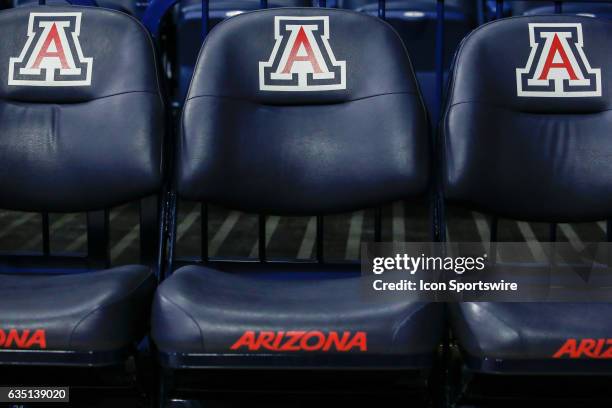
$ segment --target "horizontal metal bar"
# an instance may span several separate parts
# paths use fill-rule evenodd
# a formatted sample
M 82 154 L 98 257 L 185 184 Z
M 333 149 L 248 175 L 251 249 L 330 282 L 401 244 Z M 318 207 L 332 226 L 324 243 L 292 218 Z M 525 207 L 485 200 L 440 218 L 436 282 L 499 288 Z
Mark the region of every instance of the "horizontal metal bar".
M 321 264 L 315 259 L 308 259 L 280 258 L 268 259 L 266 263 L 262 264 L 259 260 L 248 257 L 234 257 L 230 258 L 224 257 L 210 257 L 205 263 L 197 257 L 174 257 L 175 269 L 187 265 L 197 265 L 201 264 L 212 265 L 216 264 L 221 269 L 239 269 L 244 267 L 246 271 L 255 271 L 260 267 L 267 272 L 270 272 L 290 266 L 296 268 L 295 271 L 307 270 L 316 271 L 321 271 Z M 342 260 L 337 260 L 323 262 L 326 272 L 359 272 L 360 260 Z
M 39 273 L 78 273 L 90 270 L 90 266 L 86 254 L 76 254 L 73 256 L 65 255 L 47 256 L 40 254 L 21 253 L 9 254 L 0 255 L 0 273 L 20 272 L 27 269 L 28 273 L 34 274 Z
M 262 368 L 278 370 L 285 369 L 294 369 L 298 367 L 305 367 L 323 369 L 344 369 L 377 370 L 381 369 L 390 370 L 419 370 L 430 368 L 433 361 L 434 354 L 418 354 L 406 356 L 391 354 L 386 355 L 378 354 L 368 354 L 356 355 L 355 353 L 344 355 L 338 353 L 329 355 L 317 354 L 292 354 L 286 353 L 257 355 L 252 353 L 243 355 L 239 354 L 219 354 L 165 353 L 161 352 L 159 356 L 159 361 L 163 367 L 178 369 L 197 368 L 205 367 L 209 369 L 253 369 Z
M 0 352 L 0 365 L 23 366 L 30 366 L 28 365 L 43 366 L 74 367 L 94 367 L 111 366 L 119 364 L 125 361 L 133 351 L 132 346 L 124 349 L 112 351 L 57 351 L 9 350 L 5 349 Z

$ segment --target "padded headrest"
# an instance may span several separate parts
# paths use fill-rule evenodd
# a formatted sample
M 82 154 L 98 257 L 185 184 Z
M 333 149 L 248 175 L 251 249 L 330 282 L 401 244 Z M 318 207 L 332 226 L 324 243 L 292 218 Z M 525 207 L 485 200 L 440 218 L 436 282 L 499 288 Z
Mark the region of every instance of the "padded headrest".
M 164 131 L 164 105 L 160 91 L 153 45 L 144 27 L 133 18 L 123 13 L 99 8 L 52 6 L 35 6 L 2 11 L 0 15 L 2 34 L 0 42 L 0 208 L 16 210 L 62 212 L 98 210 L 158 193 L 161 183 L 161 148 Z
M 428 187 L 429 167 L 428 125 L 425 112 L 409 59 L 400 39 L 390 26 L 379 19 L 351 11 L 320 8 L 286 8 L 255 11 L 228 19 L 212 30 L 203 46 L 184 108 L 177 157 L 178 168 L 177 181 L 178 192 L 183 198 L 204 201 L 252 212 L 304 214 L 341 212 L 423 194 Z
M 600 84 L 611 82 L 612 70 L 601 69 L 610 66 L 612 55 L 604 45 L 611 32 L 611 23 L 586 17 L 554 15 L 543 16 L 517 17 L 491 23 L 474 31 L 460 49 L 460 59 L 456 64 L 450 104 L 473 102 L 492 104 L 517 111 L 539 113 L 579 113 L 600 112 L 612 107 L 612 93 Z
M 49 6 L 45 7 L 26 7 L 8 10 L 0 14 L 0 25 L 2 29 L 0 48 L 0 69 L 0 99 L 28 102 L 48 102 L 65 103 L 84 102 L 126 92 L 158 92 L 156 73 L 148 68 L 151 58 L 151 40 L 137 21 L 127 15 L 100 8 L 88 7 L 79 8 L 68 6 Z M 53 87 L 53 92 L 49 92 L 49 87 Z
M 265 104 L 281 105 L 290 104 L 320 104 L 345 102 L 390 93 L 404 92 L 415 93 L 417 89 L 415 82 L 405 75 L 410 69 L 408 59 L 404 57 L 405 51 L 395 32 L 382 21 L 342 10 L 311 8 L 284 8 L 272 10 L 262 10 L 225 21 L 222 29 L 213 28 L 199 57 L 188 98 L 194 98 L 204 95 L 237 98 Z M 284 47 L 289 41 L 297 47 L 292 49 Z M 211 74 L 205 75 L 201 72 L 205 66 Z M 312 44 L 312 48 L 305 49 L 303 44 Z M 304 30 L 293 30 L 302 26 Z M 369 32 L 362 27 L 370 27 Z M 399 55 L 403 58 L 393 58 Z
M 445 192 L 447 199 L 458 201 L 484 211 L 512 218 L 557 222 L 597 220 L 612 216 L 612 145 L 610 137 L 612 126 L 612 55 L 608 46 L 612 33 L 612 23 L 606 20 L 573 16 L 549 15 L 511 18 L 495 21 L 479 28 L 466 38 L 457 54 L 448 98 L 443 130 L 445 161 Z

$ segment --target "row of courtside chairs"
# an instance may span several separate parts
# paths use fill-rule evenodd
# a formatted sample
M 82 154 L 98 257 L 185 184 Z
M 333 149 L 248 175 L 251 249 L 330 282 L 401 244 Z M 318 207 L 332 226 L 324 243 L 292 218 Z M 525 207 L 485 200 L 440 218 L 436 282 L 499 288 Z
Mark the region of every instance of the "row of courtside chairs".
M 612 4 L 600 2 L 570 1 L 558 2 L 556 10 L 552 1 L 506 1 L 497 13 L 498 2 L 489 0 L 445 0 L 443 10 L 444 32 L 442 36 L 443 60 L 437 63 L 435 52 L 438 6 L 438 0 L 386 0 L 381 16 L 377 0 L 326 0 L 325 6 L 358 11 L 370 15 L 382 17 L 397 30 L 410 55 L 418 56 L 413 67 L 432 122 L 438 122 L 440 105 L 436 73 L 436 64 L 440 63 L 446 79 L 454 53 L 460 42 L 471 30 L 495 17 L 508 16 L 550 14 L 557 12 L 607 18 L 612 18 Z M 181 106 L 187 93 L 201 44 L 202 30 L 202 0 L 179 0 L 164 20 L 163 36 L 165 40 L 163 48 L 170 60 L 171 96 L 176 106 Z M 209 0 L 208 29 L 212 28 L 221 21 L 248 11 L 252 11 L 261 7 L 261 0 Z M 142 19 L 152 1 L 142 0 L 96 0 L 99 6 L 118 10 Z M 266 7 L 303 7 L 319 5 L 319 0 L 269 0 Z M 11 7 L 23 7 L 37 4 L 39 0 L 10 0 Z M 46 4 L 67 4 L 67 0 L 49 0 Z
M 507 380 L 528 376 L 521 389 L 553 377 L 553 397 L 564 396 L 574 383 L 579 378 L 611 380 L 612 360 L 597 358 L 552 358 L 568 339 L 612 339 L 611 303 L 430 303 L 395 297 L 363 302 L 359 265 L 333 265 L 325 263 L 214 262 L 202 248 L 202 261 L 186 264 L 175 262 L 176 200 L 196 201 L 263 215 L 322 215 L 373 207 L 398 200 L 434 196 L 439 204 L 453 203 L 500 217 L 541 222 L 582 222 L 612 218 L 612 95 L 612 53 L 609 45 L 612 23 L 603 19 L 557 15 L 516 17 L 485 24 L 466 37 L 455 57 L 440 129 L 435 141 L 410 58 L 397 33 L 386 22 L 362 13 L 330 8 L 278 8 L 245 13 L 227 20 L 209 34 L 200 52 L 175 134 L 170 117 L 162 75 L 150 35 L 136 19 L 124 13 L 95 7 L 35 6 L 0 11 L 0 208 L 33 212 L 87 212 L 88 256 L 6 255 L 0 262 L 0 365 L 11 370 L 47 373 L 43 368 L 105 370 L 147 350 L 156 364 L 142 375 L 157 373 L 147 391 L 156 405 L 167 406 L 174 399 L 198 399 L 199 391 L 231 393 L 238 390 L 306 393 L 318 389 L 359 393 L 380 388 L 449 406 L 479 377 L 487 386 L 475 389 L 477 395 L 496 388 L 486 381 L 501 380 L 494 398 L 508 390 Z M 132 201 L 140 202 L 142 264 L 109 268 L 108 208 Z M 295 336 L 305 340 L 292 348 L 285 344 Z M 443 211 L 434 211 L 434 224 L 442 223 Z

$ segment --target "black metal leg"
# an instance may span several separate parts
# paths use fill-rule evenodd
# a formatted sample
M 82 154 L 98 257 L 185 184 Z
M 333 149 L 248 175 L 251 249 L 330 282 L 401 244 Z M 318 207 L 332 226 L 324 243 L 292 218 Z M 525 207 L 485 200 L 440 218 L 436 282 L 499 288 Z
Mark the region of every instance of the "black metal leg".
M 171 391 L 173 386 L 173 379 L 172 372 L 159 366 L 158 375 L 158 389 L 157 408 L 164 408 L 168 407 L 170 400 Z
M 139 399 L 146 401 L 146 406 L 155 407 L 154 402 L 156 398 L 155 392 L 157 383 L 155 368 L 151 355 L 150 347 L 147 346 L 141 349 L 137 347 L 134 352 L 135 376 L 136 374 L 135 383 L 136 389 L 139 395 Z

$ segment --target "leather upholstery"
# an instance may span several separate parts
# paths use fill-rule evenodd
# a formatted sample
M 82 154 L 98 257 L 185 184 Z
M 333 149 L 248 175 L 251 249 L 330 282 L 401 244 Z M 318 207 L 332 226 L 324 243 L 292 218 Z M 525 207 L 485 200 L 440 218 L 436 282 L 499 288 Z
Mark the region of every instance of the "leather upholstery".
M 0 207 L 29 211 L 83 211 L 103 208 L 158 193 L 161 185 L 161 154 L 164 114 L 152 43 L 144 28 L 132 17 L 119 12 L 95 8 L 32 6 L 0 12 L 2 35 L 0 49 Z M 44 330 L 46 351 L 92 352 L 114 352 L 125 348 L 142 339 L 147 329 L 150 303 L 157 279 L 146 266 L 126 266 L 94 272 L 67 274 L 44 273 L 21 265 L 19 269 L 0 274 L 0 327 L 5 335 L 3 348 L 23 348 L 15 343 L 7 345 L 9 332 L 25 333 Z M 63 354 L 57 353 L 55 359 L 60 364 Z
M 444 192 L 447 200 L 504 217 L 527 220 L 559 222 L 599 220 L 612 216 L 612 144 L 606 142 L 612 121 L 610 90 L 612 71 L 606 68 L 612 65 L 612 56 L 605 45 L 612 32 L 612 25 L 607 21 L 584 17 L 562 16 L 513 17 L 485 25 L 473 32 L 463 43 L 457 56 L 444 119 L 442 139 Z M 601 69 L 601 96 L 577 97 L 566 95 L 562 97 L 518 96 L 517 70 L 526 67 L 530 54 L 530 24 L 580 24 L 583 32 L 583 51 L 592 69 Z M 596 82 L 594 75 L 590 83 Z
M 309 8 L 259 10 L 237 16 L 222 23 L 209 35 L 199 58 L 183 113 L 177 156 L 178 170 L 176 180 L 179 195 L 186 199 L 206 201 L 241 210 L 283 214 L 307 214 L 341 212 L 423 194 L 429 183 L 429 147 L 426 115 L 409 59 L 396 33 L 385 23 L 375 18 L 344 10 Z M 274 36 L 275 16 L 311 17 L 329 16 L 329 43 L 337 61 L 346 61 L 346 89 L 313 92 L 309 91 L 276 92 L 260 89 L 258 63 L 269 60 L 275 45 Z
M 153 310 L 152 336 L 158 348 L 163 352 L 194 353 L 244 353 L 244 350 L 230 350 L 231 346 L 247 331 L 267 331 L 280 332 L 317 330 L 325 333 L 335 331 L 342 333 L 363 331 L 367 332 L 367 352 L 373 354 L 431 356 L 440 340 L 443 328 L 443 303 L 421 303 L 399 297 L 366 299 L 370 277 L 323 279 L 290 278 L 291 274 L 279 279 L 253 277 L 246 273 L 240 275 L 217 269 L 189 265 L 178 270 L 160 286 L 154 301 Z M 348 353 L 363 353 L 358 349 L 351 349 Z M 269 352 L 262 348 L 261 353 Z M 291 269 L 299 270 L 298 266 Z
M 148 326 L 146 318 L 156 281 L 149 268 L 142 266 L 124 266 L 102 271 L 64 275 L 24 274 L 8 275 L 0 274 L 0 329 L 35 330 L 40 329 L 45 330 L 46 350 L 79 351 L 114 351 L 127 347 L 142 338 Z
M 293 8 L 264 10 L 243 14 L 221 23 L 210 33 L 201 52 L 184 109 L 177 158 L 177 186 L 179 197 L 210 202 L 249 211 L 301 214 L 325 213 L 352 209 L 425 193 L 428 183 L 429 152 L 427 119 L 408 57 L 396 33 L 383 21 L 345 10 Z M 271 264 L 244 264 L 242 274 L 228 266 L 186 266 L 176 271 L 161 284 L 155 296 L 152 317 L 152 337 L 157 347 L 166 355 L 244 354 L 246 350 L 230 348 L 246 332 L 367 332 L 367 350 L 350 350 L 346 353 L 414 357 L 433 356 L 443 331 L 443 305 L 420 303 L 400 297 L 367 300 L 365 293 L 370 277 L 360 277 L 358 266 L 351 277 L 334 278 L 325 265 L 290 265 L 291 273 L 283 275 Z M 337 61 L 346 61 L 346 90 L 297 89 L 277 91 L 261 88 L 259 62 L 270 60 L 274 46 L 275 17 L 310 18 L 314 23 L 329 18 L 329 48 Z M 304 278 L 304 269 L 310 268 L 311 278 Z M 307 355 L 327 356 L 321 350 Z M 293 365 L 300 368 L 306 360 L 299 360 Z
M 454 335 L 471 364 L 477 367 L 487 360 L 502 364 L 507 361 L 551 361 L 553 356 L 565 343 L 568 339 L 609 339 L 612 332 L 609 322 L 612 311 L 612 304 L 606 303 L 490 303 L 486 302 L 474 303 L 452 303 L 450 307 L 451 323 Z M 536 371 L 538 366 L 533 366 L 531 370 Z M 559 371 L 563 372 L 562 365 Z
M 442 148 L 445 158 L 443 171 L 444 191 L 447 200 L 489 213 L 516 219 L 556 222 L 598 220 L 612 215 L 612 148 L 607 137 L 612 123 L 609 87 L 612 83 L 612 76 L 607 69 L 612 61 L 606 45 L 612 30 L 612 24 L 593 18 L 558 16 L 520 17 L 496 21 L 474 31 L 463 43 L 457 55 L 443 127 Z M 570 339 L 603 339 L 611 337 L 609 318 L 612 305 L 597 303 L 468 303 L 450 304 L 452 331 L 467 358 L 468 366 L 476 371 L 508 373 L 519 369 L 530 374 L 555 373 L 568 374 L 570 369 L 586 373 L 600 362 L 587 359 L 572 361 L 553 359 L 553 355 Z M 530 28 L 558 29 L 575 28 L 577 23 L 581 25 L 583 36 L 583 51 L 592 69 L 601 68 L 601 96 L 576 96 L 544 84 L 545 90 L 528 96 L 519 94 L 520 69 L 525 69 L 530 56 Z M 562 64 L 561 51 L 556 51 L 552 63 Z M 538 54 L 533 54 L 533 65 L 539 61 Z M 579 52 L 571 49 L 580 59 Z M 548 78 L 542 73 L 538 78 Z
M 0 207 L 14 210 L 61 212 L 95 210 L 134 200 L 157 192 L 161 183 L 161 147 L 164 128 L 164 108 L 161 97 L 152 42 L 144 28 L 133 18 L 125 14 L 105 9 L 54 6 L 44 7 L 34 6 L 3 11 L 0 15 L 3 36 L 0 47 Z M 8 84 L 10 60 L 20 56 L 26 44 L 30 13 L 76 13 L 81 13 L 81 24 L 78 38 L 84 58 L 91 58 L 91 85 L 32 86 Z

